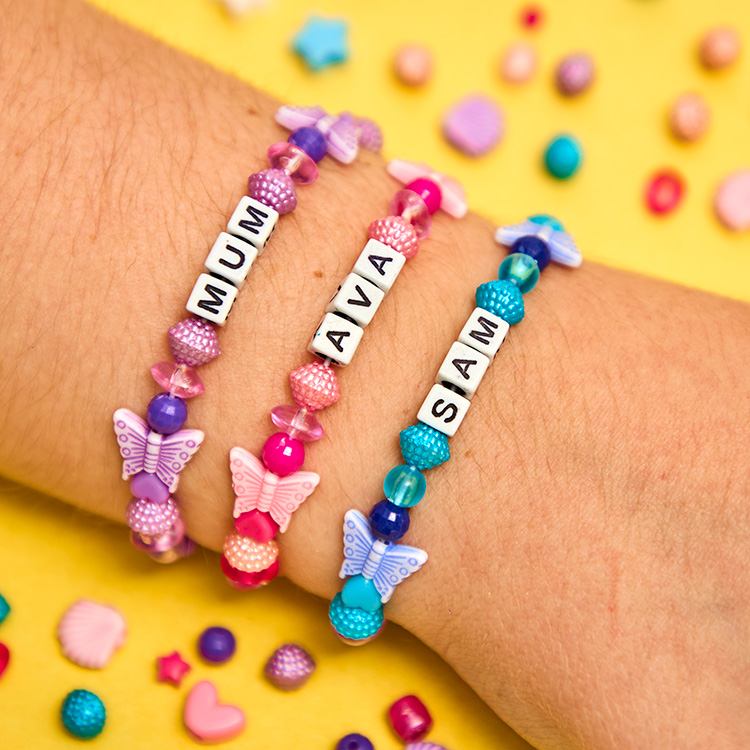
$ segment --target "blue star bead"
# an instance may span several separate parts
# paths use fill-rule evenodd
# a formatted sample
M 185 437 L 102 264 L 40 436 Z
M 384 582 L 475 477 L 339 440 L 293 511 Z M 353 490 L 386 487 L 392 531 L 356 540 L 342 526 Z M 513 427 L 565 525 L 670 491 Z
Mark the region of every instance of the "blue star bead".
M 301 56 L 312 71 L 318 71 L 333 64 L 345 61 L 348 56 L 348 46 L 346 37 L 347 27 L 346 23 L 339 19 L 330 19 L 314 16 L 309 18 L 305 25 L 295 36 L 292 43 L 294 51 Z

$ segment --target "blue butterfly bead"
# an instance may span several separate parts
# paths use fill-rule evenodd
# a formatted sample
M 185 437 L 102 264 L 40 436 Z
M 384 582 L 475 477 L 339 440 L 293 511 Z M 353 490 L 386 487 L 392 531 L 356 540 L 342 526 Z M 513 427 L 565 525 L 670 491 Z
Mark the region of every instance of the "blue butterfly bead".
M 524 306 L 522 293 L 512 281 L 504 280 L 494 280 L 478 286 L 476 293 L 476 302 L 477 306 L 494 314 L 506 321 L 510 325 L 515 325 L 524 318 Z
M 355 642 L 365 642 L 378 634 L 384 622 L 382 606 L 375 612 L 371 612 L 358 608 L 347 607 L 343 602 L 341 593 L 337 593 L 329 606 L 329 618 L 332 626 L 337 634 L 345 640 Z
M 420 470 L 430 469 L 447 461 L 450 457 L 450 452 L 447 436 L 424 423 L 420 422 L 401 431 L 399 438 L 402 455 L 405 463 Z

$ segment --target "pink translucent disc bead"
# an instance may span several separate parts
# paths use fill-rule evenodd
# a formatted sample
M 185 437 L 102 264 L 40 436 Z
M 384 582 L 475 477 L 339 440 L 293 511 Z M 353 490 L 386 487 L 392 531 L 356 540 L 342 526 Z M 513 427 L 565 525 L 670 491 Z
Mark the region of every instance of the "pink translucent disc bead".
M 163 389 L 181 398 L 186 399 L 199 395 L 204 392 L 205 387 L 195 369 L 185 364 L 177 364 L 167 361 L 163 361 L 153 365 L 150 369 L 153 378 Z
M 426 178 L 418 178 L 409 183 L 405 187 L 406 190 L 410 190 L 418 194 L 422 199 L 427 207 L 430 214 L 434 214 L 441 207 L 442 195 L 440 187 L 434 182 Z
M 278 432 L 269 437 L 266 441 L 262 450 L 262 460 L 269 470 L 281 477 L 287 476 L 299 470 L 304 462 L 305 453 L 303 444 L 300 440 L 292 438 L 284 432 Z
M 280 405 L 272 409 L 271 418 L 275 426 L 287 433 L 290 437 L 305 442 L 310 442 L 323 438 L 325 433 L 323 427 L 312 413 L 305 409 L 301 409 L 287 405 Z
M 289 376 L 292 395 L 295 402 L 300 408 L 304 408 L 310 411 L 318 411 L 328 407 L 340 400 L 340 389 L 335 371 L 330 365 L 316 361 L 304 365 L 292 371 Z
M 280 169 L 287 173 L 295 183 L 302 185 L 311 184 L 318 178 L 318 168 L 314 160 L 306 153 L 294 144 L 285 141 L 270 145 L 267 154 L 269 163 L 273 169 Z
M 411 223 L 420 239 L 428 237 L 431 226 L 431 216 L 428 208 L 421 196 L 411 190 L 403 189 L 397 192 L 393 197 L 390 204 L 390 214 L 397 216 L 401 216 Z
M 404 742 L 415 742 L 424 738 L 432 727 L 432 719 L 427 709 L 420 699 L 413 695 L 407 695 L 396 701 L 389 709 L 389 718 L 394 730 Z
M 401 253 L 408 260 L 416 256 L 419 249 L 419 239 L 416 231 L 408 220 L 400 216 L 388 216 L 373 221 L 368 228 L 368 235 L 370 239 L 374 239 L 390 247 L 397 252 Z
M 148 552 L 149 556 L 155 561 L 164 564 L 170 564 L 184 557 L 191 555 L 196 549 L 196 545 L 193 540 L 186 536 L 174 547 L 160 552 Z
M 139 549 L 150 554 L 163 552 L 171 549 L 177 546 L 185 537 L 185 530 L 183 521 L 178 517 L 170 529 L 166 532 L 158 535 L 150 536 L 140 534 L 134 531 L 131 532 L 131 541 L 134 546 Z

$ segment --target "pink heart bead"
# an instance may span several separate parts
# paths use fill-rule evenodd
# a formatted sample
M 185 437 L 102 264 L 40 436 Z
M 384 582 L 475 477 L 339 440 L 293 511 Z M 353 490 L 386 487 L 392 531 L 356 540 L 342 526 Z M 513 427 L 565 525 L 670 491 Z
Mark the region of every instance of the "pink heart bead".
M 245 714 L 236 706 L 225 704 L 220 704 L 215 686 L 210 681 L 200 681 L 189 692 L 185 703 L 183 716 L 185 725 L 192 735 L 200 741 L 207 742 L 220 742 L 228 740 L 240 734 L 246 726 Z

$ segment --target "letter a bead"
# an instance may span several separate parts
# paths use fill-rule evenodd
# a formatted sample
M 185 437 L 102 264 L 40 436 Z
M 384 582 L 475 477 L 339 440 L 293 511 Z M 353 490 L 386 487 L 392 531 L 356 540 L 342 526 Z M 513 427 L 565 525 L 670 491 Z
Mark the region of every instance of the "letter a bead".
M 327 313 L 324 317 L 314 335 L 308 347 L 308 351 L 324 358 L 328 358 L 340 365 L 344 366 L 350 363 L 363 335 L 363 329 L 347 319 L 333 313 Z
M 460 342 L 454 342 L 440 368 L 436 379 L 437 383 L 450 383 L 460 388 L 468 399 L 472 398 L 490 363 L 489 358 L 472 347 Z

